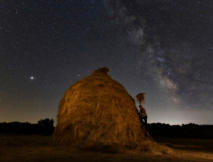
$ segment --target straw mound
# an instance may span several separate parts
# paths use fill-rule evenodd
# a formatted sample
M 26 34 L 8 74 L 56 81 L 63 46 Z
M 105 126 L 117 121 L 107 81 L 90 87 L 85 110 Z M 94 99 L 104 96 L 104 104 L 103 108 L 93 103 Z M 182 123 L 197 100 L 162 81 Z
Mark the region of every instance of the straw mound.
M 107 74 L 108 70 L 107 68 L 103 68 L 96 70 L 89 76 L 77 82 L 68 89 L 60 103 L 57 119 L 58 119 L 57 125 L 53 137 L 55 144 L 69 145 L 73 145 L 81 147 L 91 147 L 99 149 L 101 147 L 125 148 L 147 150 L 151 149 L 152 141 L 147 135 L 146 131 L 140 124 L 136 111 L 134 100 L 132 98 L 121 84 L 114 80 Z

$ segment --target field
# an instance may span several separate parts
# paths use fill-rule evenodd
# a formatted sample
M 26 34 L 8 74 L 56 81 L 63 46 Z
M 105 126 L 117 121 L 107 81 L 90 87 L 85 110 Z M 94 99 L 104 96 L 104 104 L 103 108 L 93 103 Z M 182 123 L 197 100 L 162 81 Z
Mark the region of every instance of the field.
M 22 135 L 12 136 L 0 135 L 0 162 L 9 162 L 7 161 L 16 162 L 57 162 L 68 162 L 66 161 L 88 162 L 92 161 L 99 162 L 97 161 L 106 162 L 125 162 L 123 161 L 132 162 L 137 162 L 141 161 L 148 162 L 177 162 L 181 161 L 186 162 L 213 162 L 213 140 L 187 139 L 179 139 L 163 138 L 155 139 L 160 143 L 165 144 L 173 148 L 173 152 L 170 154 L 155 155 L 148 153 L 108 153 L 88 151 L 79 150 L 71 148 L 60 147 L 52 146 L 51 136 L 42 136 L 28 135 L 29 136 Z

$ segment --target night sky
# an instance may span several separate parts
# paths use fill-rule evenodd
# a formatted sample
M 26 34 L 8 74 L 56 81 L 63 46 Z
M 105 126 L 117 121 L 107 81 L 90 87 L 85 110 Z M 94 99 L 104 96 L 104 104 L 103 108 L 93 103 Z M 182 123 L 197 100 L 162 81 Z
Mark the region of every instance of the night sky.
M 146 92 L 146 101 L 145 105 L 148 115 L 148 122 L 163 122 L 173 124 L 192 123 L 205 124 L 213 124 L 213 15 L 213 0 L 208 0 L 0 0 L 0 121 L 24 121 L 35 122 L 43 118 L 55 118 L 57 113 L 57 106 L 67 88 L 78 80 L 90 74 L 94 69 L 105 66 L 109 67 L 111 76 L 122 84 L 133 97 L 140 92 Z

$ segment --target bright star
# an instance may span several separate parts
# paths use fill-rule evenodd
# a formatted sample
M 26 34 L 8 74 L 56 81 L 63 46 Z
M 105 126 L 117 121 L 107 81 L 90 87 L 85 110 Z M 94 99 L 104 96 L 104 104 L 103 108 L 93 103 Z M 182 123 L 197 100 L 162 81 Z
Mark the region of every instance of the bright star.
M 30 76 L 30 80 L 34 80 L 36 78 L 34 76 Z

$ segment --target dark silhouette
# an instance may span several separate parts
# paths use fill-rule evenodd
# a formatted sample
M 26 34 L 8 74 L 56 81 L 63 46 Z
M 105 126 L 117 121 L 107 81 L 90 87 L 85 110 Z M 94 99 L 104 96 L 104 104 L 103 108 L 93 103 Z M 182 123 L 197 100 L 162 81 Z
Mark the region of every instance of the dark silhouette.
M 144 103 L 145 99 L 145 93 L 140 93 L 136 95 L 136 98 L 139 103 L 139 113 L 138 113 L 141 124 L 143 124 L 147 125 L 147 114 L 144 107 L 143 108 L 142 103 Z
M 40 131 L 41 132 L 44 134 L 49 134 L 53 132 L 54 128 L 54 120 L 52 119 L 42 119 L 44 120 L 40 120 L 39 119 L 38 124 Z
M 146 127 L 151 136 L 155 138 L 162 137 L 182 138 L 197 138 L 204 139 L 209 138 L 213 139 L 213 125 L 199 125 L 191 123 L 190 124 L 176 125 L 172 125 L 161 123 L 153 123 L 151 124 L 147 124 L 147 127 Z
M 190 138 L 209 139 L 213 139 L 213 125 L 199 125 L 191 123 L 190 124 L 176 125 L 171 125 L 163 123 L 152 123 L 146 125 L 146 128 L 150 135 L 156 139 L 160 137 L 181 138 Z M 27 122 L 21 123 L 23 122 L 18 122 L 0 123 L 0 134 L 17 135 L 17 134 L 30 135 L 34 134 L 37 135 L 52 135 L 54 129 L 53 120 L 54 119 L 43 119 L 38 121 L 38 123 L 34 124 Z
M 145 109 L 141 106 L 143 105 L 139 105 L 139 116 L 141 123 L 145 123 L 143 124 L 147 125 L 147 115 Z
M 41 119 L 43 120 L 39 120 L 37 124 L 33 124 L 26 122 L 13 122 L 5 123 L 7 122 L 1 123 L 0 124 L 0 134 L 32 134 L 47 135 L 51 135 L 53 133 L 54 127 L 54 123 L 53 119 Z

